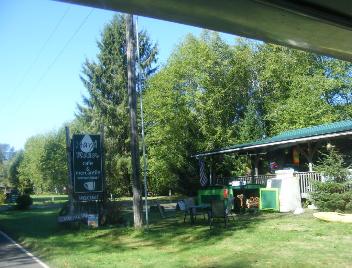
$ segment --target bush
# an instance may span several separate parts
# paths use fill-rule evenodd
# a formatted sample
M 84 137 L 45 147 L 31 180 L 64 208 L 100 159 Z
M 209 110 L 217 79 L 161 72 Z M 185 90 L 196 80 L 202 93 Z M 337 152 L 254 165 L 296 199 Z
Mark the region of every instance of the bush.
M 314 188 L 316 192 L 331 193 L 329 194 L 337 193 L 341 193 L 345 192 L 345 185 L 341 183 L 333 182 L 315 182 L 314 184 Z
M 333 148 L 328 151 L 328 153 L 320 153 L 322 154 L 322 158 L 318 160 L 318 163 L 315 168 L 318 172 L 323 174 L 329 181 L 333 181 L 335 182 L 342 183 L 346 181 L 348 177 L 349 172 L 346 164 L 344 161 L 344 156 L 336 149 Z
M 0 191 L 0 205 L 4 204 L 6 200 L 6 194 L 4 192 Z
M 28 209 L 33 203 L 33 199 L 27 194 L 22 194 L 24 195 L 20 195 L 17 199 L 16 202 L 17 204 L 17 208 L 23 210 Z
M 342 155 L 335 149 L 331 148 L 326 155 L 324 153 L 322 159 L 320 159 L 316 168 L 317 172 L 323 173 L 327 180 L 325 183 L 319 182 L 314 183 L 314 191 L 312 194 L 312 198 L 315 204 L 319 210 L 324 211 L 336 211 L 340 212 L 347 211 L 351 210 L 352 196 L 352 190 L 348 186 L 349 181 L 347 180 L 348 176 L 348 170 L 345 163 Z
M 324 183 L 320 182 L 316 182 L 314 185 L 315 190 L 312 194 L 312 198 L 315 204 L 319 210 L 324 211 L 336 211 L 340 212 L 349 211 L 352 209 L 352 191 L 345 191 L 345 184 L 341 183 L 333 182 L 326 182 Z
M 345 208 L 345 212 L 347 212 L 352 213 L 352 201 L 351 201 L 347 203 Z
M 351 190 L 349 191 L 348 191 L 342 194 L 342 197 L 344 201 L 348 203 L 348 202 L 352 201 L 352 190 Z

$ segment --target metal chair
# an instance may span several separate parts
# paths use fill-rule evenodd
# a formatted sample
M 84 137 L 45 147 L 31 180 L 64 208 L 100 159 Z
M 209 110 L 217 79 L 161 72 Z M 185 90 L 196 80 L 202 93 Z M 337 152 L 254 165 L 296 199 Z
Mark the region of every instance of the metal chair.
M 177 202 L 177 209 L 184 213 L 184 223 L 186 220 L 187 215 L 189 215 L 189 210 L 187 204 L 185 200 L 181 200 Z
M 224 219 L 225 228 L 226 228 L 230 217 L 234 219 L 232 220 L 236 219 L 234 217 L 235 215 L 230 211 L 232 210 L 233 198 L 229 198 L 226 203 L 225 200 L 212 200 L 211 205 L 210 219 L 209 223 L 211 228 L 213 224 L 215 218 L 219 218 Z
M 235 218 L 236 214 L 234 213 L 233 213 L 234 197 L 230 197 L 229 199 L 228 197 L 227 207 L 226 205 L 226 210 L 227 218 L 232 218 L 235 222 Z

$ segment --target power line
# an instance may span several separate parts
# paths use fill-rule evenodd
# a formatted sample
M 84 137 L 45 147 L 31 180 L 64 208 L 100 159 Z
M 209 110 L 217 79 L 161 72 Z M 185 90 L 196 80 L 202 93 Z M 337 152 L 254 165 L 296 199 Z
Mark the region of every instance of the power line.
M 74 38 L 78 33 L 84 25 L 94 10 L 93 7 L 88 14 L 87 14 L 78 27 L 75 31 L 67 41 L 63 47 L 59 52 L 51 63 L 47 68 L 40 78 L 37 81 L 23 100 L 16 108 L 14 113 L 18 112 L 23 106 L 26 102 L 37 89 L 39 85 L 44 79 L 54 65 Z
M 29 66 L 22 77 L 22 79 L 20 81 L 10 93 L 11 94 L 7 97 L 10 101 L 14 96 L 15 94 L 18 89 L 23 83 L 29 74 L 32 70 L 34 66 L 37 62 L 45 49 L 47 45 L 57 31 L 62 22 L 68 13 L 70 9 L 70 5 L 69 7 L 67 7 L 64 13 L 60 18 L 53 29 L 48 37 L 41 47 L 38 54 L 37 55 L 33 61 Z M 0 108 L 0 114 L 3 108 L 4 109 L 8 103 L 9 102 L 5 102 L 5 104 L 1 107 Z

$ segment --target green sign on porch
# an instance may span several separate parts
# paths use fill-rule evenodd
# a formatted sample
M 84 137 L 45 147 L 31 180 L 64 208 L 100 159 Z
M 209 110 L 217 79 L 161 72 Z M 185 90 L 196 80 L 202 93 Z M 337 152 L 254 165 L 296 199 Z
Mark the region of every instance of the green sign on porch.
M 102 148 L 101 139 L 100 135 L 77 134 L 72 136 L 72 156 L 73 178 L 73 190 L 76 201 L 90 201 L 101 200 L 104 189 Z

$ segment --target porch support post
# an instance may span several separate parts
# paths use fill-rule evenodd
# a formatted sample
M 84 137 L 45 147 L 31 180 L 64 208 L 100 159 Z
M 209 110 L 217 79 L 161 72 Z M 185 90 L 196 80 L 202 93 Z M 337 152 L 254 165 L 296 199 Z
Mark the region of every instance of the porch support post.
M 253 177 L 258 176 L 258 155 L 256 154 L 254 155 L 250 155 L 251 163 L 251 183 L 255 183 L 255 178 Z
M 307 152 L 298 145 L 297 146 L 298 149 L 301 154 L 305 157 L 308 162 L 308 164 L 309 172 L 313 172 L 313 159 L 314 155 L 317 150 L 319 146 L 319 143 L 316 143 L 314 147 L 312 149 L 312 144 L 309 142 L 307 145 Z
M 212 163 L 210 163 L 209 174 L 209 185 L 212 186 L 213 185 L 212 180 Z
M 307 158 L 308 162 L 309 172 L 313 172 L 313 155 L 314 153 L 311 146 L 311 143 L 308 143 L 308 160 Z
M 309 171 L 309 172 L 313 172 L 313 163 L 311 162 L 308 163 Z
M 259 160 L 260 160 L 258 155 L 256 153 L 255 158 L 254 162 L 255 160 L 254 165 L 255 163 L 254 174 L 256 176 L 260 175 L 259 174 L 258 170 L 260 169 L 258 169 L 259 165 Z
M 250 182 L 253 183 L 254 175 L 254 163 L 252 155 L 249 155 L 250 159 L 251 168 L 250 169 Z

